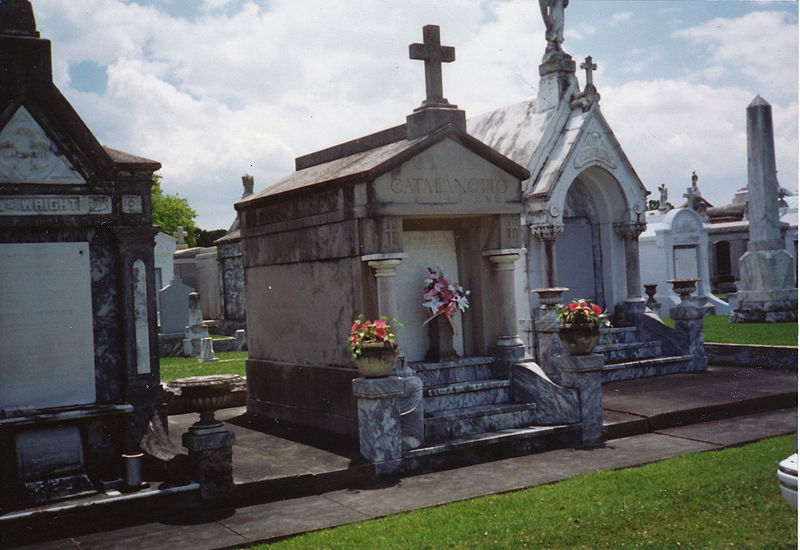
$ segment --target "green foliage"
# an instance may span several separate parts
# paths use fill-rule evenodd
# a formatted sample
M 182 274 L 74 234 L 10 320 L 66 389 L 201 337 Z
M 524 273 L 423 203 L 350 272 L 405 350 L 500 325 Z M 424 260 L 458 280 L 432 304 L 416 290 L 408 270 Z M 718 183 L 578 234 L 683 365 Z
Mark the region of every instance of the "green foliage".
M 660 205 L 660 200 L 656 199 L 652 199 L 648 201 L 648 210 L 657 210 L 660 208 L 661 204 Z M 675 208 L 673 204 L 671 202 L 667 202 L 667 211 L 671 210 Z
M 176 230 L 178 226 L 182 226 L 187 233 L 186 242 L 191 247 L 196 246 L 196 235 L 198 231 L 195 224 L 197 212 L 191 208 L 187 200 L 175 194 L 165 194 L 161 187 L 161 176 L 154 174 L 151 192 L 153 211 L 153 224 L 160 226 L 162 232 L 172 235 Z
M 234 374 L 245 375 L 245 362 L 248 356 L 248 351 L 222 352 L 215 354 L 219 361 L 202 363 L 195 357 L 183 358 L 160 358 L 160 376 L 163 383 L 171 380 L 193 376 L 202 376 L 216 374 Z
M 645 466 L 618 471 L 606 471 L 581 476 L 562 482 L 507 494 L 489 496 L 311 533 L 268 546 L 276 550 L 323 549 L 518 549 L 522 548 L 588 550 L 607 548 L 618 550 L 638 548 L 664 549 L 668 548 L 713 549 L 726 548 L 776 550 L 797 548 L 797 517 L 780 495 L 776 474 L 777 463 L 796 449 L 794 436 L 785 436 L 722 451 L 689 454 Z
M 222 237 L 227 234 L 227 230 L 223 229 L 210 230 L 196 229 L 196 246 L 201 247 L 210 247 L 214 246 L 214 241 Z
M 780 323 L 730 323 L 728 315 L 717 315 L 715 316 L 707 316 L 703 318 L 704 341 L 710 343 L 750 344 L 759 345 L 792 346 L 798 346 L 798 322 Z M 675 325 L 673 319 L 663 318 L 664 323 L 671 327 Z

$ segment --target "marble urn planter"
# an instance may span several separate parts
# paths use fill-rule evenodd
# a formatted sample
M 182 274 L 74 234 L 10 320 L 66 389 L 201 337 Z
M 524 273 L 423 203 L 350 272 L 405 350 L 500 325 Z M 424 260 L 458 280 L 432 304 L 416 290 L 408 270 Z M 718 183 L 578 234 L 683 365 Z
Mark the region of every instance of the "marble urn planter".
M 178 388 L 181 392 L 181 399 L 188 403 L 190 409 L 200 414 L 200 420 L 193 426 L 200 427 L 216 427 L 222 424 L 214 418 L 214 411 L 230 406 L 229 400 L 235 399 L 231 388 L 242 376 L 232 374 L 189 377 L 170 381 L 167 385 L 172 388 Z
M 393 369 L 398 356 L 397 345 L 393 342 L 376 342 L 362 345 L 360 354 L 355 360 L 357 367 L 365 378 L 379 378 L 389 376 Z
M 559 330 L 559 338 L 568 352 L 573 355 L 586 355 L 591 353 L 598 344 L 600 336 L 600 332 L 599 327 L 595 324 L 562 324 Z
M 682 302 L 690 298 L 693 292 L 696 290 L 698 279 L 694 278 L 688 279 L 673 279 L 666 281 L 673 286 L 673 291 L 680 296 Z

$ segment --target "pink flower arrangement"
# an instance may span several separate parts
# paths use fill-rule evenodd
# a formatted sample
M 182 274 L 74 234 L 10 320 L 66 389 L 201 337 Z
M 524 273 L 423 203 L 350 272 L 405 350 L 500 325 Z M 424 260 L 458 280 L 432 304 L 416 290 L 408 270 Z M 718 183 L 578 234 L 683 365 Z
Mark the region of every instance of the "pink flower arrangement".
M 564 306 L 560 306 L 557 315 L 557 320 L 563 324 L 592 324 L 596 326 L 610 326 L 610 322 L 607 320 L 607 316 L 601 307 L 584 299 L 577 299 Z
M 424 281 L 423 296 L 425 302 L 421 305 L 430 311 L 430 317 L 422 324 L 425 325 L 439 315 L 445 315 L 455 332 L 452 317 L 458 311 L 464 311 L 470 306 L 468 298 L 471 292 L 465 289 L 456 282 L 452 282 L 448 280 L 444 271 L 440 266 L 435 268 L 427 267 L 428 273 Z
M 394 345 L 396 341 L 392 326 L 388 322 L 387 316 L 380 319 L 366 322 L 361 314 L 351 327 L 348 342 L 348 347 L 351 353 L 353 359 L 357 358 L 361 353 L 362 348 L 364 344 L 375 343 L 384 343 L 388 342 Z M 399 326 L 399 322 L 395 321 L 395 324 Z

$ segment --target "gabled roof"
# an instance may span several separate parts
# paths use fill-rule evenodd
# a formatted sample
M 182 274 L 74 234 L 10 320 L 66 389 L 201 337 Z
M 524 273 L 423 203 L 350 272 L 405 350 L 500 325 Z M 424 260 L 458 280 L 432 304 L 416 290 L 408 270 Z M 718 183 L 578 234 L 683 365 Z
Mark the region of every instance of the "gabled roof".
M 277 196 L 324 185 L 342 184 L 350 182 L 371 180 L 391 170 L 444 139 L 452 139 L 483 158 L 521 180 L 527 179 L 530 175 L 527 169 L 473 137 L 450 124 L 446 124 L 430 134 L 413 140 L 402 139 L 301 169 L 235 204 L 237 210 L 259 203 Z M 369 141 L 367 136 L 363 141 Z

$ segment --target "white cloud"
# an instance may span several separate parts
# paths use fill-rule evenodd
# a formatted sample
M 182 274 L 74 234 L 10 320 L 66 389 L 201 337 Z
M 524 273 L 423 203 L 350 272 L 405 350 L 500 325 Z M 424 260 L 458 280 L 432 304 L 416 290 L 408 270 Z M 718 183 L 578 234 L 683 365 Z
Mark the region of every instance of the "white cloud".
M 647 188 L 653 192 L 661 183 L 666 183 L 672 197 L 679 198 L 689 184 L 692 171 L 696 171 L 700 177 L 700 188 L 705 198 L 715 205 L 729 204 L 735 190 L 747 184 L 745 111 L 754 96 L 748 92 L 733 88 L 719 88 L 672 80 L 656 81 L 634 81 L 615 88 L 607 87 L 600 90 L 603 95 L 601 107 L 619 140 Z M 786 107 L 772 106 L 775 129 L 776 159 L 781 182 L 797 182 L 797 102 Z
M 612 15 L 610 22 L 611 26 L 615 26 L 621 23 L 625 23 L 630 21 L 634 18 L 634 13 L 630 11 L 623 12 L 619 12 Z
M 392 3 L 369 0 L 350 0 L 344 10 L 339 0 L 292 0 L 250 1 L 234 9 L 228 0 L 206 0 L 194 17 L 170 17 L 155 7 L 117 0 L 38 0 L 35 6 L 40 32 L 53 41 L 55 81 L 102 143 L 163 162 L 164 189 L 186 196 L 199 213 L 199 226 L 208 229 L 227 227 L 234 217 L 232 205 L 241 195 L 240 175 L 254 173 L 258 190 L 291 172 L 294 157 L 401 123 L 424 96 L 423 63 L 408 60 L 407 44 L 421 41 L 423 24 L 440 24 L 443 44 L 456 46 L 456 62 L 444 67 L 444 91 L 449 100 L 473 115 L 533 96 L 538 85 L 538 67 L 544 48 L 543 25 L 536 1 L 406 0 Z M 669 53 L 648 42 L 623 60 L 640 80 L 615 87 L 601 86 L 603 109 L 648 189 L 666 182 L 674 194 L 686 186 L 692 170 L 698 170 L 705 195 L 714 203 L 726 202 L 744 181 L 744 109 L 757 91 L 770 101 L 771 89 L 776 90 L 774 115 L 781 181 L 796 180 L 797 102 L 785 100 L 785 89 L 796 95 L 796 52 L 783 52 L 796 38 L 796 26 L 772 12 L 755 12 L 747 17 L 699 25 L 674 36 L 682 40 L 690 39 L 708 49 L 709 65 L 697 67 L 696 83 L 645 80 L 652 61 Z M 107 68 L 108 86 L 102 95 L 80 92 L 69 86 L 69 65 L 88 59 Z M 773 81 L 769 90 L 742 91 L 748 87 L 717 82 L 731 70 Z M 565 33 L 568 44 L 595 34 L 596 26 L 571 20 Z M 778 50 L 762 55 L 765 41 L 775 42 Z M 757 37 L 758 25 L 770 25 L 768 36 Z M 788 57 L 795 60 L 790 70 L 785 70 Z M 747 44 L 758 37 L 760 45 Z
M 731 19 L 717 18 L 698 26 L 673 32 L 673 36 L 689 40 L 705 47 L 710 61 L 715 64 L 726 68 L 729 73 L 741 75 L 758 83 L 758 93 L 771 96 L 780 94 L 783 100 L 787 92 L 795 96 L 798 85 L 797 60 L 798 42 L 798 26 L 788 21 L 789 17 L 785 12 L 769 11 L 756 11 L 741 17 Z

